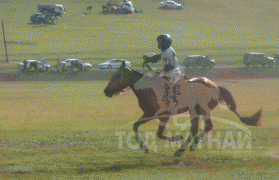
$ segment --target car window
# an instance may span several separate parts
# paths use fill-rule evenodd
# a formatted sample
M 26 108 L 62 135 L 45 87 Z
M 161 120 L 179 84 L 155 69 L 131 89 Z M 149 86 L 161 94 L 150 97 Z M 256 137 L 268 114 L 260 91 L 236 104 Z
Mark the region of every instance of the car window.
M 193 60 L 195 58 L 193 57 L 187 57 L 187 60 Z

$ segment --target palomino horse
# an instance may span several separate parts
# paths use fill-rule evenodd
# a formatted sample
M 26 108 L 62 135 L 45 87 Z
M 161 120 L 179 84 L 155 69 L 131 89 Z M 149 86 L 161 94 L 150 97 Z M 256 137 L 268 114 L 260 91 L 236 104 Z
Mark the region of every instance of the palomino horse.
M 104 92 L 106 96 L 111 97 L 129 86 L 138 98 L 139 107 L 143 110 L 144 114 L 138 121 L 134 123 L 134 130 L 137 141 L 145 152 L 148 152 L 148 147 L 142 142 L 138 133 L 138 127 L 154 119 L 158 119 L 159 121 L 158 138 L 172 142 L 183 139 L 181 136 L 167 137 L 163 134 L 171 116 L 184 113 L 189 111 L 191 120 L 191 134 L 181 147 L 175 154 L 175 156 L 180 156 L 191 142 L 194 139 L 190 147 L 191 151 L 196 149 L 196 146 L 200 139 L 213 128 L 211 117 L 212 110 L 217 106 L 219 102 L 225 102 L 230 110 L 236 114 L 243 123 L 252 126 L 260 126 L 262 117 L 262 109 L 261 109 L 251 117 L 243 117 L 239 115 L 235 101 L 231 93 L 225 88 L 217 85 L 213 82 L 206 78 L 198 78 L 186 79 L 186 77 L 182 78 L 176 84 L 170 85 L 164 77 L 155 74 L 153 77 L 148 77 L 134 70 L 125 67 L 124 60 L 121 66 L 112 77 Z M 150 83 L 148 87 L 141 88 L 137 89 L 136 86 L 138 82 L 145 78 L 149 80 Z M 205 128 L 198 136 L 199 122 L 200 116 L 203 116 L 205 123 Z

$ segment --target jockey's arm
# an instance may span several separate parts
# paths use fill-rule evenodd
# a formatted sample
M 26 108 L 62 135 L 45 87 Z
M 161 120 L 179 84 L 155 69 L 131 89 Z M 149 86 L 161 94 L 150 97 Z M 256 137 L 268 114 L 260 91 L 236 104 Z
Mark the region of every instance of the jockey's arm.
M 150 56 L 147 60 L 147 62 L 156 63 L 161 59 L 161 54 L 156 54 L 158 55 L 155 55 L 151 57 Z

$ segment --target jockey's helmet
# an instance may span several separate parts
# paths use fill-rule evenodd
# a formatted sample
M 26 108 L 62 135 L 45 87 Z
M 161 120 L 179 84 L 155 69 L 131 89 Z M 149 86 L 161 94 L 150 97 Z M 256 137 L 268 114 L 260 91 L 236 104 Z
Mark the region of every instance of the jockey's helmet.
M 158 44 L 158 48 L 162 50 L 168 49 L 171 45 L 172 41 L 171 36 L 168 34 L 162 34 L 157 37 Z

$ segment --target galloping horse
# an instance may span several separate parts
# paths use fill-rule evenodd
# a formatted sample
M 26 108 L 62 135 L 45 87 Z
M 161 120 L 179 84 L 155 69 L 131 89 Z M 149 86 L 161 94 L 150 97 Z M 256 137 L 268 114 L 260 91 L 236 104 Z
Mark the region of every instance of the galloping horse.
M 183 139 L 181 136 L 167 137 L 163 134 L 171 116 L 184 113 L 189 111 L 191 122 L 191 134 L 175 154 L 175 156 L 180 156 L 191 142 L 194 139 L 190 147 L 190 151 L 195 150 L 200 138 L 201 138 L 213 128 L 211 117 L 212 110 L 217 106 L 219 102 L 225 102 L 229 109 L 237 115 L 241 121 L 247 125 L 254 126 L 260 126 L 262 118 L 262 109 L 250 117 L 243 117 L 238 114 L 235 99 L 230 92 L 225 88 L 217 85 L 213 82 L 206 78 L 196 78 L 188 79 L 184 76 L 175 84 L 171 86 L 167 85 L 169 80 L 155 73 L 154 77 L 149 77 L 129 68 L 125 68 L 125 63 L 123 60 L 122 64 L 112 77 L 104 92 L 106 96 L 111 97 L 129 86 L 138 99 L 139 106 L 143 110 L 144 114 L 138 121 L 134 123 L 134 130 L 137 142 L 139 143 L 141 148 L 147 153 L 149 148 L 142 142 L 138 133 L 138 127 L 154 119 L 159 119 L 159 127 L 157 135 L 161 139 L 172 142 Z M 136 89 L 136 85 L 139 80 L 146 78 L 150 83 L 148 87 Z M 200 116 L 203 116 L 205 123 L 205 128 L 198 136 L 199 122 Z

